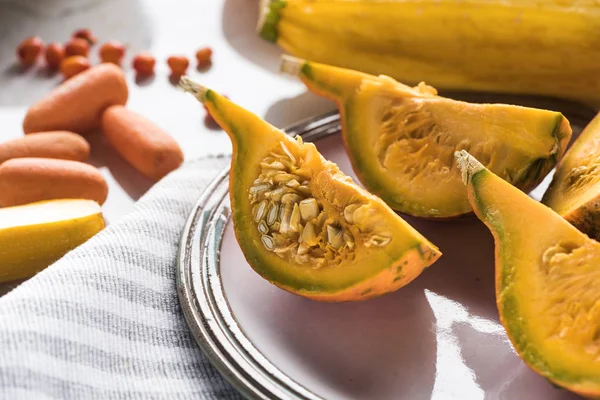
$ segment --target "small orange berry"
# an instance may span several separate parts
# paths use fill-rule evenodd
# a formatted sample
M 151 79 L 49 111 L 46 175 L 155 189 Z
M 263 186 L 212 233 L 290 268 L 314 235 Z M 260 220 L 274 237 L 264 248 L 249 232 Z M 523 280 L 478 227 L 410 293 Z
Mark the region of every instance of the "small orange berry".
M 99 53 L 102 63 L 109 62 L 120 66 L 125 53 L 125 48 L 120 42 L 112 40 L 105 43 L 100 47 Z
M 49 68 L 54 69 L 58 68 L 64 58 L 65 52 L 64 48 L 61 44 L 57 43 L 50 43 L 46 48 L 45 55 L 46 63 Z
M 89 60 L 85 56 L 77 56 L 66 57 L 60 64 L 60 71 L 66 79 L 70 78 L 86 70 L 91 67 Z
M 26 67 L 32 66 L 36 61 L 42 50 L 44 45 L 43 41 L 39 37 L 30 37 L 21 42 L 17 48 L 17 55 L 21 64 Z
M 77 38 L 72 38 L 65 46 L 65 57 L 76 56 L 74 55 L 80 56 L 87 57 L 89 50 L 89 45 L 87 41 L 83 39 Z
M 185 74 L 189 65 L 189 61 L 187 57 L 183 56 L 171 56 L 167 59 L 167 63 L 170 69 L 171 69 L 172 75 L 180 76 Z
M 115 40 L 111 40 L 101 45 L 99 53 L 101 62 L 110 62 L 117 65 L 121 65 L 121 61 L 123 60 L 123 56 L 125 56 L 125 46 Z
M 212 49 L 208 47 L 207 47 L 200 49 L 196 52 L 196 56 L 198 67 L 199 68 L 203 68 L 209 66 L 211 63 L 212 53 Z
M 75 31 L 72 36 L 74 38 L 78 38 L 83 39 L 87 41 L 89 45 L 93 45 L 97 42 L 97 38 L 92 33 L 89 29 L 80 29 L 76 31 Z
M 132 65 L 137 74 L 141 76 L 148 76 L 154 74 L 155 59 L 150 52 L 141 52 L 134 57 Z

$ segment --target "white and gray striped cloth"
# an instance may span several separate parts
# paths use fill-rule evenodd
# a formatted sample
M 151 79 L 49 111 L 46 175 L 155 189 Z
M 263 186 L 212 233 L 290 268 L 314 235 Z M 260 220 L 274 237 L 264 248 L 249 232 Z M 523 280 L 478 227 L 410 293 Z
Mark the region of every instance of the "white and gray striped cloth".
M 57 262 L 0 299 L 0 399 L 237 399 L 241 397 L 219 374 L 203 355 L 192 338 L 180 309 L 175 286 L 175 264 L 180 234 L 189 212 L 203 190 L 210 181 L 230 161 L 225 156 L 189 162 L 154 186 L 135 206 L 133 211 Z

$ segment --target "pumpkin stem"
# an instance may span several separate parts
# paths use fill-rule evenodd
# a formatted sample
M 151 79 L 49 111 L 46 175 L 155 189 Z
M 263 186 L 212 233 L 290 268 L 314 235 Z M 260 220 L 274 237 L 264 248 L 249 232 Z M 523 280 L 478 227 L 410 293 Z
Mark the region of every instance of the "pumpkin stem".
M 463 182 L 465 185 L 469 184 L 473 175 L 480 171 L 486 169 L 476 158 L 471 155 L 465 150 L 461 150 L 454 153 L 458 166 L 460 169 Z
M 192 80 L 192 79 L 187 76 L 182 76 L 180 80 L 179 85 L 184 91 L 189 93 L 195 96 L 200 102 L 204 103 L 206 99 L 206 94 L 209 90 L 209 89 Z
M 282 55 L 281 58 L 280 68 L 280 72 L 282 72 L 296 77 L 301 76 L 302 68 L 306 62 L 305 60 L 287 55 Z
M 275 43 L 278 38 L 278 24 L 280 17 L 280 12 L 286 5 L 286 0 L 260 0 L 259 5 L 259 17 L 256 30 L 261 37 L 267 41 Z

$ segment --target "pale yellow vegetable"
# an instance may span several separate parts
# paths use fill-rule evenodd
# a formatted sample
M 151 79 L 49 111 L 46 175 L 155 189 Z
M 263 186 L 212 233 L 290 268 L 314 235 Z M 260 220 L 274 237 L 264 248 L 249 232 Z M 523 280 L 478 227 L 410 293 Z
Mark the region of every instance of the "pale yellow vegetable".
M 598 48 L 598 33 L 600 29 L 600 2 L 590 0 L 314 0 L 262 0 L 258 30 L 262 37 L 277 44 L 290 54 L 311 61 L 354 69 L 376 75 L 383 74 L 408 84 L 416 84 L 425 81 L 439 89 L 453 89 L 543 95 L 579 100 L 595 105 L 600 105 L 600 52 Z
M 9 207 L 0 209 L 0 282 L 6 282 L 30 277 L 50 265 L 68 252 L 86 241 L 104 228 L 105 224 L 100 207 L 96 202 L 90 200 L 76 199 L 64 199 L 33 203 L 21 206 Z

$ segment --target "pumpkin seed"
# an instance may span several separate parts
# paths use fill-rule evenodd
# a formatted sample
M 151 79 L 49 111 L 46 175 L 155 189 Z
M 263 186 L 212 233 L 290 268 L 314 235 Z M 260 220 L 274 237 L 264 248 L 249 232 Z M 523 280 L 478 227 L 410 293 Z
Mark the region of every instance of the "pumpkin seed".
M 308 198 L 300 201 L 299 205 L 301 216 L 303 221 L 309 221 L 317 217 L 319 214 L 320 209 L 316 199 L 312 198 Z
M 276 204 L 272 204 L 268 212 L 266 219 L 266 223 L 270 226 L 272 226 L 277 220 L 278 215 L 279 211 L 279 206 Z
M 260 221 L 258 225 L 258 229 L 261 234 L 267 234 L 269 231 L 269 229 L 267 225 L 264 220 L 262 221 Z
M 266 184 L 262 183 L 264 184 L 259 184 L 251 187 L 249 190 L 250 194 L 257 194 L 265 191 L 269 189 L 270 187 L 270 185 Z
M 286 183 L 296 177 L 295 175 L 284 172 L 280 172 L 273 176 L 273 181 L 276 183 Z
M 357 203 L 353 204 L 351 204 L 345 207 L 344 212 L 344 217 L 346 221 L 347 222 L 351 224 L 355 223 L 354 222 L 354 216 L 353 218 L 354 213 L 361 205 Z
M 273 201 L 277 202 L 281 201 L 282 196 L 286 193 L 284 188 L 279 187 L 271 192 L 270 193 L 271 196 L 270 196 Z
M 280 144 L 283 151 L 288 157 L 290 161 L 294 164 L 296 164 L 296 159 L 284 143 L 285 142 L 281 141 Z
M 290 232 L 290 223 L 292 212 L 291 208 L 287 207 L 284 207 L 284 209 L 281 221 L 281 225 L 279 231 L 280 233 L 285 234 Z
M 316 246 L 318 243 L 318 239 L 316 235 L 314 224 L 310 223 L 312 222 L 307 222 L 302 232 L 302 239 L 307 245 L 312 246 Z
M 310 189 L 307 185 L 303 184 L 294 189 L 296 189 L 300 194 L 301 194 L 305 196 L 310 196 L 312 193 Z
M 254 217 L 255 222 L 257 222 L 263 219 L 264 216 L 266 211 L 267 204 L 266 200 L 263 200 L 258 206 L 255 214 Z
M 387 245 L 391 242 L 391 238 L 390 237 L 386 237 L 379 235 L 373 235 L 367 243 L 374 246 L 383 247 Z
M 336 250 L 342 247 L 344 243 L 343 242 L 343 234 L 342 230 L 336 228 L 330 225 L 327 226 L 328 243 Z
M 300 186 L 300 184 L 296 179 L 292 179 L 286 183 L 286 186 L 294 189 Z
M 291 216 L 290 221 L 290 225 L 291 229 L 295 232 L 299 232 L 299 228 L 301 219 L 300 214 L 298 203 L 295 203 L 294 206 Z
M 283 170 L 286 168 L 284 164 L 280 161 L 273 160 L 275 161 L 268 162 L 264 162 L 264 161 L 260 164 L 262 168 L 267 169 L 279 170 Z
M 283 217 L 285 210 L 286 207 L 284 206 L 280 206 L 279 209 L 278 217 L 278 221 L 282 221 L 283 219 Z
M 281 200 L 282 204 L 287 205 L 291 205 L 299 202 L 303 199 L 300 196 L 294 193 L 286 193 L 286 194 L 282 196 Z
M 304 255 L 308 253 L 310 248 L 309 247 L 306 243 L 301 243 L 298 248 L 297 253 L 299 255 Z
M 343 239 L 345 243 L 345 244 L 349 249 L 353 249 L 354 247 L 354 242 L 352 237 L 351 234 L 346 231 L 344 231 L 343 235 Z
M 275 246 L 275 243 L 272 237 L 267 235 L 262 235 L 261 238 L 261 240 L 263 244 L 267 249 L 271 251 L 274 250 Z

